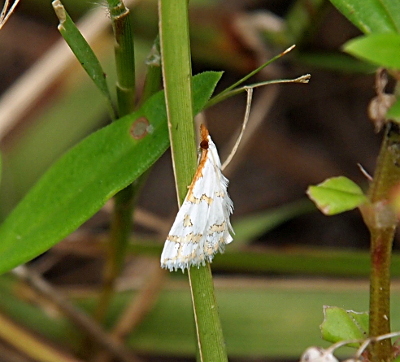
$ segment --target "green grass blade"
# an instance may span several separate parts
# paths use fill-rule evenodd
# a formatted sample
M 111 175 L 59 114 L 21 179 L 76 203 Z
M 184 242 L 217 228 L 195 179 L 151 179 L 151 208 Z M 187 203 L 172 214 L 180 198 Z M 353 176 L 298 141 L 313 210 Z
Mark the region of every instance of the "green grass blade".
M 112 103 L 112 99 L 107 85 L 105 72 L 104 72 L 98 59 L 89 45 L 66 11 L 60 0 L 55 0 L 52 4 L 56 14 L 60 22 L 58 29 L 65 40 L 86 72 L 93 81 L 105 98 L 111 119 L 116 119 L 116 114 Z
M 269 231 L 287 221 L 290 219 L 316 210 L 315 206 L 308 199 L 303 199 L 279 207 L 254 214 L 242 218 L 233 224 L 233 227 L 235 231 L 235 244 L 231 246 L 236 248 L 241 246 Z
M 292 50 L 295 46 L 292 46 L 287 49 L 266 62 L 230 86 L 214 97 L 208 102 L 207 107 L 209 107 L 222 101 L 226 99 L 235 94 L 235 88 L 236 88 L 250 78 L 255 75 L 267 66 L 280 58 Z M 244 91 L 241 89 L 239 92 Z

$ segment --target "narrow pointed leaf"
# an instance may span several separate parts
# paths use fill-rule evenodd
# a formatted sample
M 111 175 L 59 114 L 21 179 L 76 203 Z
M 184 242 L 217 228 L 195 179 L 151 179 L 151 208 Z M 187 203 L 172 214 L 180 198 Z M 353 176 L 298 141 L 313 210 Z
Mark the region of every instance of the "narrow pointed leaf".
M 315 207 L 311 201 L 307 199 L 296 201 L 290 204 L 286 204 L 277 208 L 247 216 L 234 223 L 233 227 L 235 231 L 235 243 L 231 246 L 235 248 L 249 241 L 258 237 L 290 219 L 315 210 Z
M 60 22 L 58 28 L 59 31 L 86 72 L 95 84 L 105 98 L 110 115 L 113 120 L 115 117 L 115 111 L 113 107 L 112 100 L 106 80 L 106 75 L 98 59 L 90 46 L 87 42 L 66 11 L 60 0 L 53 0 L 52 5 Z
M 0 273 L 8 270 L 41 254 L 78 227 L 100 209 L 109 198 L 132 182 L 151 166 L 165 151 L 169 145 L 166 115 L 163 92 L 159 92 L 152 97 L 137 111 L 92 134 L 69 151 L 52 166 L 17 206 L 0 227 Z M 206 72 L 193 78 L 195 112 L 200 111 L 209 99 L 222 73 Z
M 367 201 L 367 198 L 359 186 L 352 181 L 345 177 L 341 176 L 339 177 L 331 178 L 318 185 L 309 187 L 307 193 L 310 198 L 325 215 L 332 215 L 353 209 L 361 205 Z

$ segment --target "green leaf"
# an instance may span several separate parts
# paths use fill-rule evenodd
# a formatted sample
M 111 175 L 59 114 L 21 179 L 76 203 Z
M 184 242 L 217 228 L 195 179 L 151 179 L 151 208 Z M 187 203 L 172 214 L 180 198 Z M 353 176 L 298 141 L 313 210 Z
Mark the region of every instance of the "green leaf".
M 41 254 L 78 227 L 100 209 L 108 199 L 131 183 L 152 165 L 165 151 L 169 144 L 166 113 L 163 92 L 159 92 L 152 97 L 136 112 L 122 118 L 94 133 L 81 142 L 62 157 L 50 168 L 13 211 L 0 227 L 0 273 L 8 270 Z M 206 72 L 192 78 L 195 92 L 194 107 L 196 114 L 204 107 L 222 74 L 215 72 Z M 146 129 L 146 121 L 150 125 Z
M 343 50 L 356 57 L 386 68 L 400 69 L 400 34 L 392 33 L 383 33 L 381 34 L 373 34 L 359 37 L 348 42 L 344 45 Z
M 356 208 L 367 201 L 367 198 L 364 194 L 359 186 L 352 181 L 345 177 L 341 176 L 328 179 L 322 183 L 316 186 L 310 186 L 307 191 L 307 193 L 310 198 L 325 215 L 333 215 Z
M 323 339 L 330 342 L 335 343 L 341 341 L 358 339 L 363 340 L 368 337 L 369 316 L 367 312 L 361 312 L 361 313 L 350 310 L 346 310 L 338 307 L 324 306 L 323 310 L 324 312 L 324 320 L 320 327 Z M 356 347 L 359 345 L 357 344 L 349 345 Z
M 394 32 L 400 32 L 400 2 L 391 0 L 331 0 L 331 3 L 350 21 L 364 33 L 368 34 L 371 33 Z
M 386 119 L 392 120 L 398 123 L 400 123 L 400 99 L 399 99 L 390 107 L 386 114 Z

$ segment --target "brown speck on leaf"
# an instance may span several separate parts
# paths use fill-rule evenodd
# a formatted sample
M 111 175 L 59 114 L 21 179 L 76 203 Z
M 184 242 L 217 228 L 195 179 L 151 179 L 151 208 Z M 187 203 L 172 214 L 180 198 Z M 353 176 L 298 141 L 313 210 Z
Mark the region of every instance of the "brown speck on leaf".
M 148 120 L 144 117 L 139 117 L 133 124 L 130 130 L 131 135 L 136 139 L 141 139 L 147 135 L 148 133 L 148 129 L 150 125 Z

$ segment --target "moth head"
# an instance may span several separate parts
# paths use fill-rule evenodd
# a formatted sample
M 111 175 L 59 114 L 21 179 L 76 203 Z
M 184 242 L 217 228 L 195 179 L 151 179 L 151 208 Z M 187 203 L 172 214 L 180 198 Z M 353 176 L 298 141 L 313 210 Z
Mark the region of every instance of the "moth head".
M 209 144 L 208 140 L 202 140 L 200 144 L 200 148 L 204 150 L 207 150 L 209 148 Z

